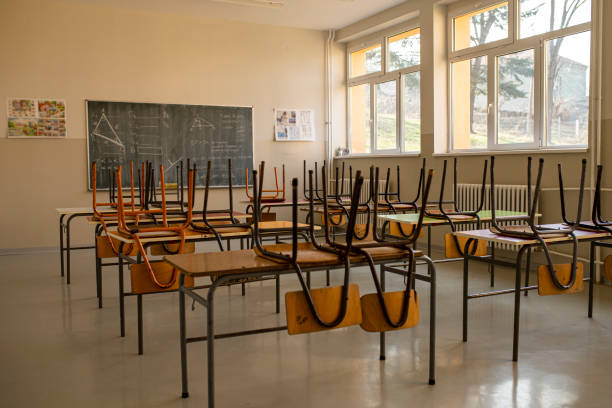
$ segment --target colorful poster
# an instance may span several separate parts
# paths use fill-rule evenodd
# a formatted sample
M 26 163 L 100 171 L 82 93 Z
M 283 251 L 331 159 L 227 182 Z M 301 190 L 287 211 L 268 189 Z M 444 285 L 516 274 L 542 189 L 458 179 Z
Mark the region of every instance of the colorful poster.
M 37 136 L 37 130 L 38 124 L 37 119 L 21 118 L 9 118 L 8 123 L 8 136 L 11 137 L 33 136 Z
M 275 109 L 275 141 L 314 141 L 314 115 L 313 110 L 279 109 Z
M 66 137 L 66 106 L 64 101 L 55 99 L 13 98 L 9 98 L 7 103 L 8 125 L 8 137 L 19 138 L 41 138 L 48 137 L 53 138 Z
M 61 119 L 65 118 L 65 102 L 58 100 L 38 100 L 38 110 L 40 118 L 54 118 Z
M 32 99 L 9 99 L 8 106 L 8 117 L 21 118 L 32 118 L 36 117 L 37 107 L 36 101 Z

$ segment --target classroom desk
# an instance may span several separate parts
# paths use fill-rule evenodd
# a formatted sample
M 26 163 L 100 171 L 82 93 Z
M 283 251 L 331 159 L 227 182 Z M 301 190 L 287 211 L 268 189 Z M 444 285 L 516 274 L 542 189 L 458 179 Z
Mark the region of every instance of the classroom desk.
M 79 217 L 93 217 L 94 212 L 92 207 L 77 207 L 73 208 L 56 208 L 59 218 L 60 265 L 60 272 L 62 277 L 66 276 L 66 283 L 70 285 L 71 279 L 71 251 L 76 250 L 95 249 L 95 245 L 72 246 L 70 240 L 70 232 L 72 220 Z M 116 208 L 110 207 L 104 207 L 98 210 L 100 213 L 116 213 Z M 236 213 L 235 218 L 245 218 L 249 215 L 242 213 Z M 181 220 L 186 219 L 183 217 L 175 217 L 169 216 L 171 220 Z M 96 225 L 100 223 L 89 218 L 89 223 Z M 107 225 L 116 225 L 117 221 L 108 221 Z M 144 219 L 140 222 L 151 222 L 153 221 Z M 194 214 L 201 214 L 201 211 L 194 211 Z M 209 219 L 214 220 L 213 215 Z
M 404 225 L 415 225 L 418 223 L 419 213 L 409 213 L 407 214 L 387 214 L 379 216 L 380 219 L 391 222 L 397 222 Z M 423 226 L 427 228 L 427 255 L 431 258 L 431 235 L 432 227 L 443 226 L 450 225 L 446 219 L 429 217 L 425 216 L 423 220 Z M 501 222 L 508 222 L 515 221 L 528 214 L 521 212 L 501 210 L 496 210 L 496 219 Z M 480 222 L 490 222 L 492 218 L 490 210 L 484 210 L 479 212 Z M 495 263 L 490 263 L 489 269 L 490 275 L 490 286 L 493 287 L 495 279 Z M 477 218 L 470 218 L 453 220 L 454 224 L 467 224 L 477 222 Z M 437 263 L 442 262 L 452 262 L 461 260 L 464 258 L 447 258 L 432 261 Z M 495 259 L 495 246 L 491 244 L 491 253 L 490 258 Z M 540 216 L 540 214 L 536 214 L 536 218 Z
M 142 296 L 145 294 L 136 294 L 124 291 L 124 262 L 128 264 L 141 263 L 142 256 L 139 252 L 135 259 L 131 256 L 119 253 L 117 266 L 118 270 L 119 303 L 120 323 L 120 336 L 125 338 L 125 297 L 136 295 L 138 298 L 138 334 L 139 354 L 143 353 L 142 326 Z M 263 236 L 277 236 L 285 233 L 289 233 L 293 223 L 289 221 L 268 221 L 260 223 L 260 231 Z M 154 232 L 149 234 L 139 234 L 142 243 L 145 249 L 149 246 L 158 243 L 168 243 L 180 241 L 178 237 L 169 239 L 167 235 L 163 236 L 161 232 Z M 190 230 L 186 233 L 185 240 L 199 242 L 216 240 L 215 234 L 211 233 L 203 233 Z M 252 237 L 252 231 L 236 232 L 225 232 L 219 230 L 222 239 L 239 239 Z M 109 231 L 108 236 L 122 242 L 119 252 L 123 246 L 137 243 L 133 238 L 128 237 L 115 231 Z M 280 313 L 279 282 L 278 276 L 276 276 L 276 313 Z M 303 231 L 307 231 L 311 226 L 299 223 L 298 228 Z M 159 292 L 152 292 L 147 294 L 159 293 L 169 291 L 161 291 Z M 315 231 L 321 228 L 315 225 Z M 220 253 L 234 252 L 228 250 Z M 245 294 L 243 285 L 242 296 Z
M 527 291 L 537 289 L 538 285 L 528 286 L 528 275 L 529 261 L 527 261 L 526 285 L 521 287 L 521 262 L 524 253 L 541 245 L 534 239 L 525 239 L 503 236 L 492 232 L 488 229 L 461 231 L 455 232 L 455 235 L 466 238 L 463 277 L 463 341 L 467 342 L 468 318 L 468 301 L 484 297 L 514 293 L 514 317 L 513 348 L 512 361 L 518 361 L 520 306 L 521 291 Z M 516 262 L 512 263 L 489 259 L 485 261 L 501 265 L 515 267 L 515 288 L 469 294 L 468 287 L 469 259 L 476 259 L 482 262 L 482 257 L 476 257 L 469 254 L 467 249 L 473 240 L 482 240 L 487 242 L 514 245 L 518 250 Z M 579 242 L 586 242 L 612 238 L 612 235 L 605 233 L 580 230 L 576 230 L 575 235 Z M 582 280 L 589 281 L 588 310 L 588 317 L 592 318 L 593 292 L 593 278 L 594 266 L 591 259 L 589 277 Z M 547 246 L 573 242 L 571 237 L 560 237 L 545 239 Z M 548 224 L 547 227 L 561 227 L 563 224 Z
M 218 339 L 242 336 L 286 330 L 287 326 L 273 327 L 219 334 L 215 334 L 214 325 L 214 295 L 217 287 L 230 280 L 240 278 L 256 278 L 270 276 L 276 276 L 296 273 L 289 265 L 275 262 L 258 256 L 251 250 L 175 255 L 164 256 L 164 260 L 180 270 L 179 285 L 180 345 L 181 359 L 182 397 L 189 397 L 187 371 L 187 344 L 196 342 L 207 341 L 208 407 L 213 408 L 215 401 L 214 340 Z M 435 384 L 435 297 L 436 285 L 434 265 L 428 257 L 422 255 L 419 259 L 427 261 L 429 275 L 414 274 L 415 279 L 428 282 L 430 286 L 430 315 L 429 384 Z M 206 308 L 207 314 L 206 336 L 188 338 L 186 333 L 185 302 L 186 295 Z M 184 285 L 186 275 L 193 277 L 206 277 L 214 274 L 218 276 L 209 289 L 205 298 Z M 324 265 L 315 266 L 301 265 L 303 271 L 314 271 L 339 268 L 344 272 L 344 265 L 335 262 Z M 382 266 L 391 262 L 403 261 L 404 257 L 397 259 L 379 259 L 374 262 L 381 266 L 381 276 L 384 272 Z M 353 258 L 350 266 L 362 266 L 366 264 L 363 260 Z M 384 333 L 380 333 L 381 349 L 381 359 L 384 359 Z

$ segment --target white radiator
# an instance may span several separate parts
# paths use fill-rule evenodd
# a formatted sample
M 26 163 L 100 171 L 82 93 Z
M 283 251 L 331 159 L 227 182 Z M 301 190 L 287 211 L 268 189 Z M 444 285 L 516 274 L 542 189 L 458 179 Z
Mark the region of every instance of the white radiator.
M 527 186 L 523 185 L 496 185 L 495 194 L 496 210 L 516 211 L 527 212 Z M 479 203 L 482 184 L 457 184 L 457 205 L 460 210 L 475 210 Z M 485 197 L 483 210 L 490 210 L 490 185 L 485 185 Z M 498 243 L 497 247 L 507 250 L 515 251 L 517 247 Z M 465 230 L 474 228 L 474 226 L 469 224 L 464 224 L 457 227 L 458 230 Z M 480 228 L 489 228 L 490 222 L 483 222 Z M 503 223 L 506 225 L 520 224 L 517 221 Z M 449 197 L 452 197 L 452 192 Z

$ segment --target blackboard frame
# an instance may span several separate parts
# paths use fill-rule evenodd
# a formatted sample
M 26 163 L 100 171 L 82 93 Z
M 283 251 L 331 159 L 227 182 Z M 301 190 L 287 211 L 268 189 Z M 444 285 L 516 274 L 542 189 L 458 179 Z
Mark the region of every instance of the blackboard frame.
M 254 114 L 254 106 L 224 105 L 206 105 L 190 104 L 170 103 L 154 101 L 113 100 L 105 99 L 84 99 L 85 109 L 85 124 L 86 146 L 87 161 L 86 165 L 87 169 L 87 190 L 92 192 L 91 177 L 90 139 L 89 128 L 89 102 L 110 103 L 148 104 L 155 105 L 184 106 L 219 108 L 234 108 L 249 109 L 251 112 L 251 121 L 250 136 L 252 149 L 251 154 L 251 160 L 248 167 L 252 169 L 255 161 L 254 156 L 255 139 L 254 134 L 255 119 Z M 230 186 L 226 184 L 224 185 L 211 185 L 209 189 L 226 189 Z M 232 184 L 232 188 L 243 188 L 247 185 L 240 183 Z M 205 185 L 196 185 L 195 189 L 200 190 L 205 189 Z M 109 191 L 108 187 L 103 188 L 97 188 L 98 191 Z M 129 190 L 129 188 L 123 188 L 123 190 Z

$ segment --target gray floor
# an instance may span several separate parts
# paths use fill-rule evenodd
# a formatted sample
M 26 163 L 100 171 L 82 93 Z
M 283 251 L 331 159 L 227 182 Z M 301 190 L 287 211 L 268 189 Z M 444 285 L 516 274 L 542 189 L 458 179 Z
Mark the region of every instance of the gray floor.
M 217 341 L 217 402 L 219 407 L 384 407 L 407 406 L 430 407 L 611 407 L 610 374 L 612 370 L 612 288 L 596 286 L 594 320 L 586 318 L 586 293 L 542 298 L 534 292 L 523 301 L 519 363 L 511 363 L 512 295 L 475 300 L 471 304 L 469 343 L 461 343 L 461 264 L 439 264 L 437 385 L 427 386 L 428 312 L 429 289 L 420 283 L 421 323 L 417 328 L 388 334 L 387 362 L 378 361 L 378 336 L 355 327 L 293 337 L 282 332 Z M 73 257 L 73 284 L 68 288 L 59 276 L 58 254 L 0 256 L 0 318 L 3 326 L 0 338 L 0 407 L 103 407 L 206 407 L 206 382 L 204 343 L 188 345 L 191 398 L 180 399 L 180 381 L 177 294 L 152 295 L 145 298 L 145 356 L 137 356 L 136 319 L 136 298 L 127 298 L 127 337 L 119 338 L 116 271 L 110 267 L 104 274 L 105 308 L 97 309 L 91 255 L 82 252 Z M 241 296 L 239 287 L 219 290 L 216 311 L 219 332 L 270 326 L 284 322 L 284 313 L 274 314 L 274 287 L 272 282 L 249 284 L 246 297 Z M 189 335 L 204 334 L 203 309 L 188 310 Z M 483 266 L 474 266 L 471 278 L 471 289 L 488 289 L 488 274 Z M 353 274 L 363 293 L 373 290 L 367 271 L 360 269 Z M 498 269 L 497 288 L 512 287 L 512 271 Z M 283 279 L 282 291 L 298 288 L 294 277 Z M 402 278 L 391 278 L 388 287 L 402 288 Z M 314 277 L 314 285 L 323 283 L 323 273 Z M 342 280 L 340 272 L 334 275 L 334 282 Z

